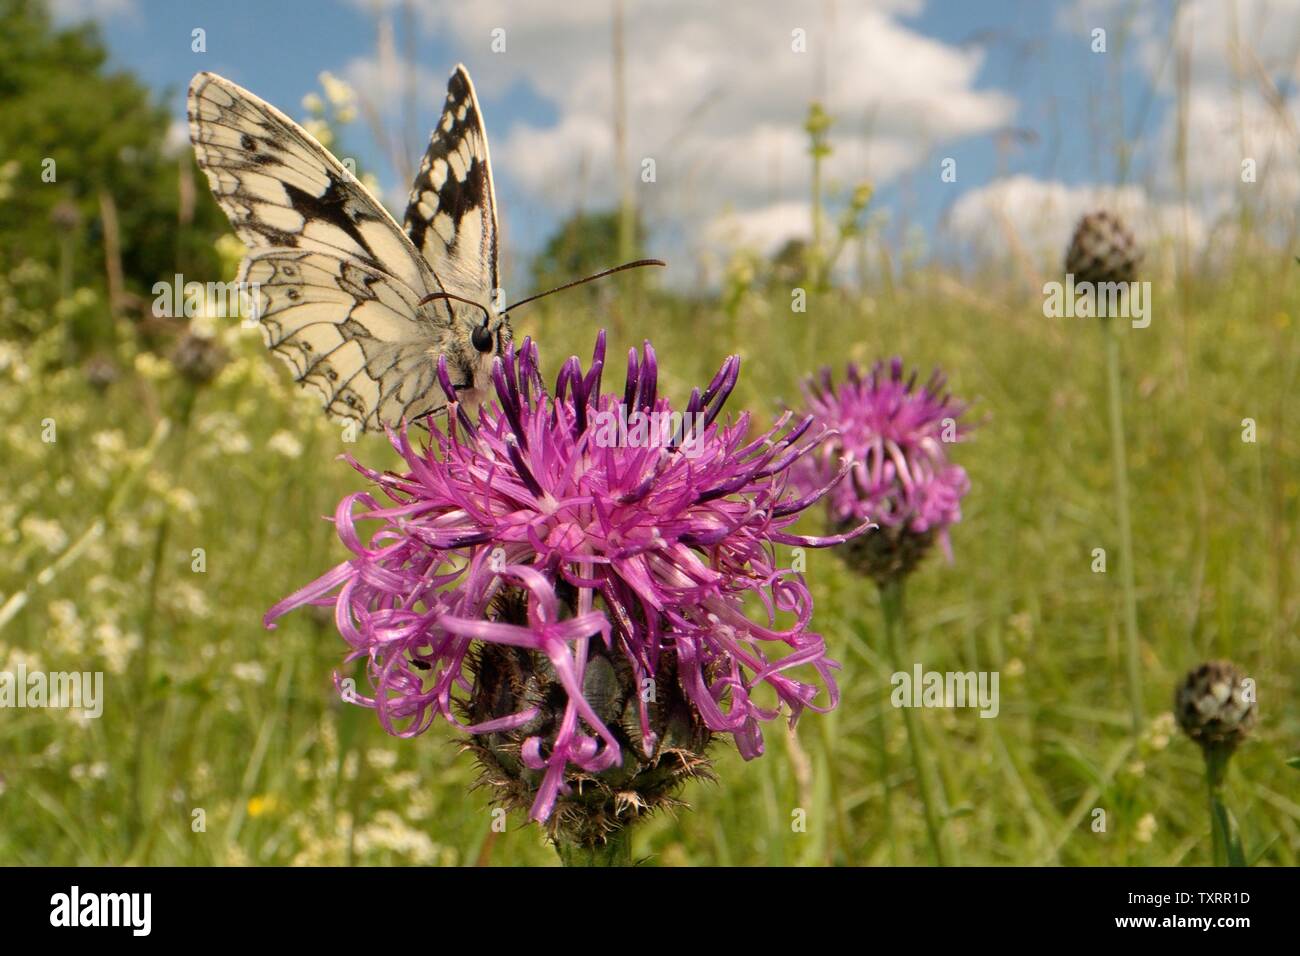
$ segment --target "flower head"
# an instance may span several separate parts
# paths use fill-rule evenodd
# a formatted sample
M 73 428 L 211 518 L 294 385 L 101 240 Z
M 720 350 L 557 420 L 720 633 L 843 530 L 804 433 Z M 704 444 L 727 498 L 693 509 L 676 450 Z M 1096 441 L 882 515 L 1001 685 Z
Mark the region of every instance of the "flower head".
M 829 369 L 804 383 L 805 406 L 817 424 L 838 434 L 797 467 L 798 482 L 809 491 L 826 486 L 843 456 L 853 459 L 849 477 L 833 486 L 826 499 L 831 525 L 839 531 L 869 520 L 878 524 L 880 529 L 854 540 L 845 552 L 849 560 L 879 582 L 910 572 L 936 538 L 949 554 L 948 528 L 961 519 L 960 501 L 970 486 L 964 469 L 947 461 L 946 445 L 965 439 L 970 427 L 958 422 L 966 408 L 945 392 L 945 378 L 937 371 L 918 389 L 916 373 L 905 375 L 902 359 L 895 358 L 887 365 L 878 361 L 866 376 L 854 365 L 849 366 L 845 383 L 835 384 Z
M 1241 671 L 1229 660 L 1211 660 L 1190 671 L 1175 692 L 1175 713 L 1180 726 L 1189 737 L 1205 748 L 1222 748 L 1230 752 L 1248 735 L 1255 722 L 1257 714 L 1253 691 Z
M 1142 251 L 1130 230 L 1119 216 L 1105 209 L 1100 209 L 1084 215 L 1077 224 L 1065 256 L 1065 271 L 1079 281 L 1096 284 L 1112 282 L 1125 283 L 1133 281 L 1143 257 Z
M 378 488 L 344 497 L 333 519 L 352 557 L 268 611 L 267 623 L 305 604 L 334 604 L 337 627 L 351 648 L 347 661 L 364 660 L 372 695 L 354 694 L 392 734 L 414 737 L 441 717 L 468 732 L 489 783 L 508 804 L 528 804 L 531 816 L 586 842 L 669 799 L 674 786 L 705 768 L 703 751 L 713 733 L 731 734 L 746 759 L 763 752 L 762 722 L 835 707 L 837 691 L 822 637 L 809 629 L 813 601 L 800 575 L 777 566 L 774 545 L 824 546 L 850 537 L 806 538 L 785 530 L 826 488 L 789 492 L 788 470 L 819 443 L 807 420 L 791 426 L 789 413 L 753 438 L 748 413 L 725 425 L 718 416 L 738 377 L 739 359 L 728 358 L 705 391 L 695 390 L 680 414 L 657 391 L 657 361 L 652 347 L 630 352 L 625 385 L 619 394 L 601 392 L 605 339 L 601 332 L 589 370 L 571 357 L 548 394 L 538 371 L 538 350 L 530 340 L 493 364 L 494 401 L 484 404 L 473 424 L 442 369 L 440 379 L 449 401 L 445 428 L 430 420 L 428 447 L 416 448 L 405 428 L 388 436 L 407 464 L 405 473 L 380 472 L 353 462 Z M 367 537 L 357 527 L 365 519 L 379 524 Z
M 228 360 L 228 355 L 224 349 L 211 338 L 190 331 L 186 331 L 176 342 L 170 353 L 170 359 L 176 368 L 186 380 L 196 385 L 205 385 L 213 380 Z

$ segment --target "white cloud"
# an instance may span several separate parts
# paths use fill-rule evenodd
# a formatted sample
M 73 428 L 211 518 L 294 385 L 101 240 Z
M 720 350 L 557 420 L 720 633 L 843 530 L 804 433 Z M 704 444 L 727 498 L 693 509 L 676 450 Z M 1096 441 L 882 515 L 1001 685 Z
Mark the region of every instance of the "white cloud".
M 1171 240 L 1181 237 L 1184 227 L 1192 247 L 1201 247 L 1208 232 L 1199 214 L 1178 204 L 1158 201 L 1139 186 L 1108 187 L 1073 185 L 1021 175 L 1003 178 L 964 194 L 953 206 L 946 222 L 953 238 L 1000 258 L 1010 251 L 1038 270 L 1058 271 L 1076 223 L 1087 212 L 1103 207 L 1117 213 L 1130 227 L 1152 261 L 1170 247 Z
M 440 109 L 446 94 L 446 84 L 450 68 L 444 73 L 437 73 L 426 66 L 394 60 L 381 63 L 373 57 L 354 57 L 339 73 L 351 86 L 356 94 L 368 100 L 386 114 L 395 113 L 409 90 L 413 92 L 418 106 L 431 127 L 437 117 L 428 117 L 429 112 Z
M 1286 222 L 1292 222 L 1300 195 L 1300 170 L 1296 161 L 1300 116 L 1294 102 L 1284 103 L 1269 88 L 1292 74 L 1300 31 L 1300 0 L 1184 0 L 1177 25 L 1154 8 L 1122 0 L 1078 0 L 1062 13 L 1060 25 L 1087 37 L 1095 27 L 1106 28 L 1112 56 L 1119 33 L 1129 33 L 1137 64 L 1164 102 L 1163 114 L 1152 133 L 1136 143 L 1135 166 L 1145 170 L 1146 186 L 1102 187 L 1017 176 L 1004 178 L 967 193 L 954 204 L 947 221 L 952 235 L 962 242 L 1004 255 L 1008 249 L 1037 268 L 1057 270 L 1077 219 L 1088 210 L 1104 206 L 1120 213 L 1133 229 L 1151 261 L 1171 256 L 1172 241 L 1185 235 L 1193 249 L 1210 252 L 1238 241 L 1235 212 L 1242 198 Z M 1178 96 L 1184 98 L 1184 166 L 1180 169 Z M 1256 183 L 1242 183 L 1243 159 L 1255 160 Z M 1188 67 L 1180 87 L 1175 62 L 1181 56 Z
M 1004 93 L 974 88 L 983 53 L 951 46 L 917 32 L 898 18 L 919 12 L 921 0 L 891 0 L 799 7 L 777 0 L 758 0 L 722 7 L 690 0 L 626 3 L 627 176 L 636 178 L 646 157 L 656 160 L 656 183 L 637 183 L 637 196 L 648 216 L 700 237 L 729 208 L 750 226 L 786 229 L 786 217 L 771 212 L 807 198 L 811 169 L 804 123 L 811 100 L 821 99 L 836 122 L 830 133 L 834 152 L 824 167 L 828 184 L 844 189 L 864 180 L 880 185 L 917 163 L 939 144 L 993 130 L 1009 122 L 1016 104 Z M 614 161 L 611 7 L 609 0 L 579 0 L 527 5 L 488 0 L 454 5 L 416 0 L 423 30 L 453 37 L 486 100 L 524 84 L 555 107 L 559 119 L 549 127 L 520 123 L 502 131 L 486 110 L 494 163 L 538 200 L 556 210 L 613 203 L 619 191 Z M 792 30 L 806 30 L 807 53 L 792 51 Z M 505 53 L 491 53 L 493 29 L 504 29 Z M 770 235 L 755 242 L 768 246 L 782 237 Z
M 169 125 L 166 132 L 162 148 L 165 155 L 175 156 L 190 149 L 190 137 L 188 121 L 180 119 L 174 119 Z
M 50 0 L 49 7 L 53 19 L 60 23 L 72 23 L 84 21 L 89 19 L 102 20 L 123 16 L 135 16 L 139 12 L 136 0 Z
M 719 246 L 753 249 L 770 256 L 789 238 L 809 238 L 811 231 L 811 203 L 807 201 L 786 200 L 743 211 L 729 211 L 717 216 L 708 223 L 704 230 L 705 238 L 710 242 Z
M 1277 210 L 1293 209 L 1300 200 L 1300 167 L 1296 164 L 1300 143 L 1295 131 L 1300 117 L 1294 105 L 1280 113 L 1256 97 L 1238 97 L 1225 89 L 1198 88 L 1188 100 L 1187 135 L 1190 146 L 1187 155 L 1188 186 L 1192 196 L 1213 214 L 1223 214 L 1238 196 Z M 1158 141 L 1173 156 L 1176 131 L 1171 122 Z M 1247 160 L 1253 163 L 1255 183 L 1243 183 L 1243 164 Z M 1172 161 L 1163 180 L 1172 187 L 1177 179 Z
M 1300 31 L 1300 0 L 1182 0 L 1177 24 L 1151 9 L 1118 0 L 1076 0 L 1061 22 L 1084 33 L 1100 25 L 1112 36 L 1122 27 L 1131 30 L 1137 50 L 1136 59 L 1154 89 L 1166 99 L 1167 109 L 1153 134 L 1138 144 L 1140 161 L 1146 167 L 1152 192 L 1168 202 L 1181 197 L 1183 184 L 1179 168 L 1180 143 L 1185 142 L 1186 197 L 1208 221 L 1227 217 L 1241 198 L 1292 223 L 1300 196 L 1300 169 L 1295 159 L 1300 147 L 1300 106 L 1277 93 L 1293 82 Z M 1256 183 L 1242 183 L 1243 160 L 1254 160 Z M 1177 98 L 1184 97 L 1186 127 L 1180 138 Z M 1184 74 L 1174 67 L 1180 58 L 1187 66 Z

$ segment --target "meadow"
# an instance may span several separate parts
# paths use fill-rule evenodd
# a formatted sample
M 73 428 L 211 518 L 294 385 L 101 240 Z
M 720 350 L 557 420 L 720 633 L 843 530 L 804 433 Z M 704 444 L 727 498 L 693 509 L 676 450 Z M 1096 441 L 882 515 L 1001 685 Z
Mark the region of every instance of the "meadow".
M 721 295 L 677 296 L 622 278 L 599 296 L 557 297 L 518 315 L 515 334 L 537 337 L 548 379 L 570 353 L 588 357 L 597 328 L 609 328 L 613 356 L 649 337 L 660 355 L 661 387 L 679 403 L 733 351 L 744 360 L 730 412 L 753 408 L 759 421 L 797 400 L 800 378 L 822 365 L 900 356 L 924 372 L 939 364 L 980 425 L 953 456 L 971 475 L 950 563 L 934 553 L 910 580 L 908 603 L 915 657 L 929 671 L 998 671 L 1001 702 L 994 720 L 969 709 L 920 712 L 951 814 L 944 823 L 957 863 L 1004 865 L 1207 865 L 1211 848 L 1200 754 L 1171 717 L 1173 688 L 1190 667 L 1211 656 L 1235 659 L 1258 683 L 1260 722 L 1233 761 L 1227 791 L 1251 863 L 1294 866 L 1300 853 L 1300 775 L 1286 763 L 1300 751 L 1297 500 L 1300 496 L 1300 285 L 1292 256 L 1241 244 L 1171 278 L 1154 269 L 1150 327 L 1121 330 L 1122 380 L 1135 553 L 1143 731 L 1133 735 L 1129 711 L 1106 387 L 1105 336 L 1097 319 L 1045 318 L 1038 286 L 994 270 L 967 274 L 939 265 L 900 270 L 894 279 L 811 293 L 805 313 L 791 312 L 789 286 L 737 279 Z M 205 319 L 230 358 L 212 383 L 195 387 L 137 336 L 118 335 L 109 352 L 121 372 L 106 386 L 73 357 L 75 330 L 105 319 L 104 301 L 89 289 L 53 296 L 53 263 L 7 263 L 0 285 L 6 328 L 27 330 L 0 343 L 0 544 L 0 667 L 105 672 L 104 715 L 94 720 L 68 710 L 8 710 L 0 723 L 0 864 L 557 864 L 540 830 L 516 816 L 497 834 L 471 758 L 443 724 L 414 741 L 388 738 L 369 711 L 341 704 L 330 679 L 344 651 L 328 615 L 296 612 L 267 632 L 263 611 L 347 555 L 324 516 L 363 480 L 337 457 L 347 452 L 376 467 L 398 461 L 380 435 L 348 443 L 237 320 Z M 875 587 L 848 573 L 833 551 L 809 551 L 806 574 L 816 601 L 815 622 L 840 664 L 841 705 L 832 715 L 806 714 L 793 737 L 770 724 L 765 757 L 746 763 L 725 740 L 714 744 L 717 781 L 688 784 L 685 810 L 657 816 L 636 831 L 633 855 L 654 865 L 928 864 L 931 860 L 902 722 L 890 707 Z M 1107 549 L 1107 571 L 1095 571 L 1095 548 Z M 223 245 L 227 279 L 239 252 Z M 1256 422 L 1255 441 L 1243 441 L 1244 418 Z

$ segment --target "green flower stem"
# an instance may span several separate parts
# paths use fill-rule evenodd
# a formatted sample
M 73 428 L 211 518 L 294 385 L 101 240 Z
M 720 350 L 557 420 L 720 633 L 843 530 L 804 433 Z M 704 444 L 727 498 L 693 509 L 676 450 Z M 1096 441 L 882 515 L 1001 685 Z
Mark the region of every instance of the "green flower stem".
M 1141 734 L 1144 722 L 1134 576 L 1134 564 L 1129 506 L 1129 495 L 1123 418 L 1118 329 L 1113 319 L 1105 323 L 1107 342 L 1108 395 L 1117 516 L 1120 536 L 1120 567 L 1123 596 L 1128 690 L 1134 737 Z
M 836 772 L 826 773 L 830 799 L 834 814 L 834 832 L 838 843 L 837 852 L 846 853 L 849 842 L 848 826 L 846 824 L 846 814 Z M 822 749 L 822 754 L 827 768 L 836 767 L 833 738 L 830 727 L 832 714 L 817 715 L 820 719 L 816 720 Z
M 1221 746 L 1208 746 L 1203 749 L 1206 765 L 1206 775 L 1213 849 L 1213 862 L 1215 866 L 1246 866 L 1244 853 L 1234 818 L 1224 802 L 1224 783 L 1231 750 Z
M 877 697 L 877 733 L 876 737 L 879 777 L 882 789 L 884 829 L 889 841 L 890 861 L 894 866 L 898 864 L 898 849 L 893 820 L 893 788 L 891 783 L 892 771 L 888 750 L 889 707 L 888 703 L 890 676 L 888 660 L 888 650 L 884 649 L 879 653 L 873 653 L 880 681 L 880 687 Z M 859 620 L 859 639 L 864 647 L 870 648 L 869 631 L 865 617 Z
M 937 863 L 941 866 L 949 866 L 951 858 L 947 848 L 943 826 L 946 813 L 935 779 L 919 718 L 914 707 L 904 706 L 902 708 L 912 759 L 921 794 L 929 840 Z M 880 587 L 882 611 L 891 661 L 897 670 L 906 670 L 903 595 L 903 580 L 896 578 Z
M 171 524 L 171 511 L 166 507 L 156 530 L 149 575 L 145 593 L 145 609 L 141 629 L 141 643 L 133 664 L 137 708 L 135 733 L 129 772 L 130 786 L 129 809 L 126 817 L 127 843 L 133 852 L 146 831 L 148 822 L 144 791 L 146 741 L 150 740 L 150 728 L 156 719 L 155 709 L 158 703 L 151 684 L 154 639 L 158 626 L 158 599 L 164 567 L 167 561 Z M 197 394 L 196 386 L 182 381 L 174 441 L 172 475 L 180 475 L 184 463 L 190 423 Z M 143 845 L 144 856 L 136 862 L 147 865 L 147 854 L 152 842 L 146 841 Z
M 888 708 L 887 704 L 889 683 L 887 675 L 882 682 L 879 698 L 877 744 L 878 742 L 880 772 L 883 792 L 882 796 L 883 802 L 885 830 L 888 836 L 890 846 L 891 862 L 896 866 L 898 862 L 898 850 L 893 823 L 892 792 L 891 776 L 892 772 L 888 751 Z
M 608 834 L 604 844 L 593 846 L 585 846 L 560 838 L 555 843 L 556 849 L 563 865 L 567 867 L 607 867 L 632 866 L 631 847 L 631 827 L 622 827 Z

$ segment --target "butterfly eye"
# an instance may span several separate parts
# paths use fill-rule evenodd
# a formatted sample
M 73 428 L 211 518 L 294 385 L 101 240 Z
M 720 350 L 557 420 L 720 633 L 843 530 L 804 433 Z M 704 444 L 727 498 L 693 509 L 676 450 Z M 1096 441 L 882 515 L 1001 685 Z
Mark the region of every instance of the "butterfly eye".
M 493 345 L 492 336 L 486 324 L 475 326 L 471 336 L 471 342 L 475 349 L 482 353 L 487 353 L 492 350 Z

